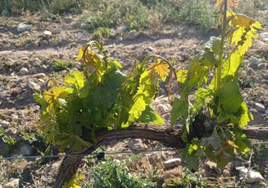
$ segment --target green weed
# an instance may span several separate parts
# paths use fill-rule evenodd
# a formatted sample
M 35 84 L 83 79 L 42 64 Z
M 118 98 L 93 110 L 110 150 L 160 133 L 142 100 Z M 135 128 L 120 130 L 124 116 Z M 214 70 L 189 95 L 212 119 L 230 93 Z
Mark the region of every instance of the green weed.
M 91 167 L 92 163 L 87 164 L 90 166 L 90 170 L 93 176 L 89 182 L 81 187 L 86 188 L 123 188 L 127 187 L 128 188 L 145 188 L 154 187 L 156 183 L 152 182 L 151 179 L 146 178 L 145 180 L 140 173 L 136 173 L 136 177 L 132 176 L 128 167 L 128 166 L 131 162 L 132 161 L 136 160 L 137 156 L 133 156 L 122 160 L 114 160 L 110 157 L 108 157 L 101 161 L 95 166 Z
M 12 152 L 16 147 L 18 143 L 18 141 L 14 138 L 10 137 L 12 136 L 7 135 L 3 128 L 0 128 L 0 136 L 5 144 L 7 144 L 8 148 L 8 152 L 9 154 L 12 153 Z
M 32 13 L 34 13 L 42 11 L 48 11 L 54 14 L 71 13 L 77 13 L 81 12 L 80 9 L 86 4 L 84 3 L 88 0 L 1 0 L 0 3 L 0 11 L 7 10 L 9 13 L 14 14 L 20 14 L 26 11 L 28 11 Z
M 190 188 L 194 187 L 199 188 L 207 188 L 209 187 L 207 183 L 205 182 L 207 181 L 203 176 L 201 172 L 199 172 L 193 173 L 186 168 L 184 168 L 183 171 L 183 175 L 181 179 L 173 179 L 172 182 L 167 185 L 168 187 L 169 188 Z M 212 186 L 216 188 L 216 185 L 214 185 Z
M 101 27 L 97 29 L 96 29 L 93 34 L 93 37 L 99 39 L 104 38 L 102 37 L 107 38 L 115 38 L 116 36 L 116 34 L 111 33 L 111 29 L 102 27 Z
M 31 133 L 21 132 L 20 135 L 24 141 L 26 141 L 30 143 L 38 152 L 43 153 L 43 151 L 45 151 L 47 147 L 46 138 L 45 140 L 45 135 L 41 132 L 35 133 Z
M 84 17 L 88 22 L 87 26 L 87 30 L 92 31 L 93 31 L 99 28 L 113 28 L 117 27 L 121 25 L 125 25 L 129 26 L 130 29 L 134 29 L 141 30 L 148 27 L 148 20 L 147 16 L 148 12 L 148 8 L 147 8 L 139 2 L 135 1 L 128 0 L 121 2 L 123 1 L 116 0 L 112 2 L 114 3 L 109 3 L 100 0 L 97 4 L 95 1 L 95 5 L 94 7 L 90 6 L 89 7 L 90 12 L 86 15 Z
M 64 70 L 68 69 L 66 68 L 70 68 L 72 67 L 74 62 L 70 60 L 62 60 L 54 59 L 53 63 L 52 67 L 53 66 L 54 71 L 58 72 Z

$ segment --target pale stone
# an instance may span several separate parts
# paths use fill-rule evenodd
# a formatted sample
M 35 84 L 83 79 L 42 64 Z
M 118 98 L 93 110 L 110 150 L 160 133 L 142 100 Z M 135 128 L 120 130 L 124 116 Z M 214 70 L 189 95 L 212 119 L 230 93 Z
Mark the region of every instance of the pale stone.
M 45 78 L 46 76 L 46 74 L 44 73 L 38 73 L 31 76 L 33 78 Z
M 250 170 L 247 174 L 246 178 L 245 179 L 246 182 L 249 183 L 259 183 L 264 180 L 263 176 L 258 172 Z
M 29 60 L 29 57 L 25 56 L 23 57 L 21 57 L 20 60 L 27 61 Z
M 3 188 L 19 188 L 19 185 L 20 179 L 16 178 L 17 179 L 10 179 L 12 180 L 4 184 Z
M 29 69 L 29 74 L 33 74 L 36 73 L 36 68 L 32 67 L 30 68 Z
M 34 151 L 32 147 L 30 146 L 32 145 L 27 144 L 23 144 L 20 148 L 20 153 L 25 156 L 31 156 L 32 155 Z
M 31 81 L 29 81 L 28 84 L 29 87 L 34 90 L 40 90 L 40 86 L 37 84 Z
M 266 64 L 265 63 L 261 63 L 259 64 L 258 65 L 258 69 L 265 69 L 266 68 Z
M 114 36 L 115 34 L 116 36 L 116 31 L 113 29 L 110 30 L 110 35 Z
M 23 67 L 20 71 L 20 73 L 19 71 L 20 75 L 25 75 L 29 73 L 27 72 L 29 72 L 27 68 Z
M 81 29 L 85 29 L 87 25 L 86 23 L 81 23 L 80 27 Z
M 133 40 L 139 37 L 139 33 L 135 30 L 131 30 L 127 35 L 126 39 Z
M 51 31 L 49 31 L 45 30 L 44 33 L 44 35 L 51 36 L 52 35 Z
M 261 62 L 259 59 L 253 56 L 251 58 L 251 62 L 250 67 L 255 68 L 259 67 L 258 66 Z
M 14 114 L 12 114 L 11 117 L 13 120 L 18 120 L 19 119 L 18 115 Z
M 17 26 L 17 30 L 18 32 L 31 31 L 32 27 L 32 25 L 28 25 L 23 23 L 21 23 Z
M 118 31 L 121 32 L 126 32 L 127 31 L 129 27 L 127 26 L 123 26 L 119 28 Z
M 52 30 L 52 34 L 60 34 L 62 30 L 59 28 L 55 28 Z
M 43 84 L 46 82 L 42 79 L 38 79 L 39 82 Z
M 265 32 L 260 34 L 260 38 L 264 41 L 268 41 L 268 32 Z
M 40 66 L 45 69 L 47 69 L 47 66 L 45 65 Z
M 265 108 L 263 104 L 259 103 L 255 103 L 255 109 L 260 112 L 265 112 Z
M 8 128 L 10 126 L 10 122 L 3 120 L 0 124 L 0 128 Z
M 252 170 L 242 166 L 243 167 L 236 167 L 236 170 L 239 171 L 239 176 L 246 179 L 244 180 L 248 183 L 259 183 L 264 180 L 263 176 L 258 172 Z
M 177 166 L 181 163 L 181 159 L 179 158 L 175 158 L 168 160 L 164 162 L 165 169 L 166 168 L 173 168 Z
M 129 139 L 128 147 L 132 150 L 143 150 L 145 148 L 144 144 L 143 144 L 141 139 L 131 139 L 130 141 Z

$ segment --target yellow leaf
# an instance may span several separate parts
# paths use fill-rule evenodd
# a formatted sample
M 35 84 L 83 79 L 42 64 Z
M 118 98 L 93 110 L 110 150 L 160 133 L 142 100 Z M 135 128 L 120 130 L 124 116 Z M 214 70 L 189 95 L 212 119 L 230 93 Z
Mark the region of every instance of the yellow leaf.
M 66 88 L 58 87 L 53 87 L 51 90 L 47 91 L 44 92 L 43 95 L 44 98 L 47 103 L 49 104 L 47 108 L 47 111 L 53 113 L 53 109 L 54 110 L 57 103 L 57 101 L 59 98 L 66 99 L 64 98 L 68 97 L 68 92 L 64 89 Z
M 198 145 L 194 144 L 193 146 L 192 144 L 192 148 L 195 150 L 199 149 L 198 148 Z
M 157 59 L 148 69 L 149 70 L 151 70 L 150 77 L 154 75 L 154 71 L 162 81 L 166 81 L 165 80 L 169 74 L 169 67 L 167 63 L 161 59 Z
M 227 140 L 227 144 L 233 148 L 238 148 L 238 147 L 233 141 Z
M 242 152 L 242 154 L 244 154 L 250 151 L 250 148 L 245 148 Z
M 227 11 L 227 18 L 230 18 L 231 19 L 229 23 L 230 26 L 233 26 L 238 28 L 239 27 L 243 27 L 248 28 L 253 24 L 255 23 L 257 25 L 253 26 L 257 29 L 261 29 L 261 26 L 259 22 L 255 20 L 244 15 L 235 13 L 231 11 Z
M 80 188 L 82 187 L 77 184 L 82 180 L 84 176 L 80 174 L 79 176 L 79 174 L 75 174 L 69 182 L 65 182 L 63 186 L 61 187 L 64 188 Z
M 257 32 L 258 29 L 261 29 L 261 25 L 259 22 L 252 19 L 244 15 L 237 14 L 233 12 L 229 11 L 227 13 L 227 17 L 230 19 L 229 24 L 232 28 L 228 35 L 230 45 L 235 45 L 240 54 L 240 56 L 243 56 L 252 45 L 252 41 L 253 39 L 258 37 Z
M 78 55 L 76 60 L 78 60 L 76 61 L 82 60 L 83 56 L 86 46 L 87 45 L 84 45 L 80 48 L 79 49 Z

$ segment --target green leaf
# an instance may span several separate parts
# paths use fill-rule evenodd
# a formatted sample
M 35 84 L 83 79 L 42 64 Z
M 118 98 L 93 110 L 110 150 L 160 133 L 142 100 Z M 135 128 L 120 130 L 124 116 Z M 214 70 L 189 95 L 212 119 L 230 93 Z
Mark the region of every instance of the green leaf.
M 225 112 L 229 114 L 236 113 L 240 108 L 243 101 L 243 98 L 239 90 L 239 87 L 235 78 L 235 80 L 223 85 L 222 89 L 221 87 L 219 93 L 219 94 L 221 101 L 222 108 L 224 111 Z
M 129 94 L 124 93 L 120 99 L 122 99 L 122 101 L 126 101 L 126 104 L 120 104 L 123 106 L 130 111 L 127 113 L 129 113 L 128 122 L 122 124 L 122 127 L 126 128 L 127 127 L 133 122 L 139 119 L 143 112 L 152 101 L 154 99 L 156 92 L 156 88 L 158 84 L 158 80 L 157 82 L 149 76 L 151 72 L 147 71 L 143 70 L 145 71 L 140 75 L 138 82 L 139 82 L 138 86 L 134 85 L 134 87 L 138 87 L 136 93 L 132 94 L 131 98 L 129 100 Z M 129 90 L 132 91 L 132 89 Z M 129 89 L 128 87 L 127 90 Z M 127 99 L 128 101 L 125 100 Z M 159 118 L 158 119 L 161 121 Z
M 116 67 L 120 69 L 121 67 L 122 69 L 122 64 L 121 66 L 120 62 L 113 58 L 112 60 L 113 62 L 116 66 Z
M 202 64 L 199 60 L 200 60 L 198 54 L 192 61 L 190 64 L 190 67 L 188 71 L 187 78 L 184 84 L 183 85 L 183 93 L 185 93 L 185 94 L 191 89 L 197 85 L 200 86 L 204 83 L 207 83 L 208 79 L 209 67 Z
M 189 157 L 185 159 L 188 167 L 190 169 L 195 169 L 193 170 L 198 171 L 199 165 L 199 159 L 196 157 Z
M 182 95 L 180 99 L 176 98 L 174 100 L 172 109 L 171 114 L 171 125 L 174 126 L 174 125 L 177 121 L 178 120 L 179 120 L 184 117 L 185 119 L 188 115 L 188 109 L 189 107 L 188 100 L 185 95 Z
M 62 125 L 67 125 L 70 117 L 70 115 L 67 110 L 60 110 L 58 113 L 57 118 L 57 122 Z
M 211 145 L 214 150 L 218 150 L 220 147 L 222 142 L 216 131 L 217 130 L 214 130 L 212 135 L 206 139 L 206 138 L 203 139 L 201 143 L 202 146 L 207 147 L 210 145 Z
M 217 122 L 220 123 L 221 123 L 229 119 L 230 117 L 231 119 L 232 113 L 231 115 L 226 113 L 223 111 L 221 111 L 217 118 Z
M 201 62 L 203 62 L 206 66 L 213 67 L 211 68 L 217 67 L 218 63 L 218 62 L 215 57 L 213 52 L 208 50 L 205 50 L 201 51 L 200 63 Z
M 78 151 L 82 151 L 81 150 L 83 147 L 88 148 L 91 146 L 92 146 L 92 144 L 88 142 L 87 142 L 82 139 L 77 135 L 73 135 L 71 138 L 73 139 L 74 143 L 73 147 Z
M 213 54 L 219 54 L 219 53 L 221 50 L 221 39 L 219 37 L 211 36 L 209 41 L 204 45 L 204 48 L 207 49 L 211 50 L 215 53 Z
M 85 81 L 85 77 L 83 72 L 77 71 L 75 71 L 69 74 L 65 77 L 65 81 L 64 84 L 67 85 L 74 85 L 77 90 L 80 90 L 83 86 L 84 88 Z
M 115 103 L 117 98 L 117 94 L 119 93 L 119 89 L 121 88 L 123 83 L 125 79 L 125 75 L 118 71 L 113 71 L 103 75 L 103 79 L 102 83 L 100 83 L 94 91 L 92 91 L 91 95 L 88 96 L 89 100 L 89 103 L 91 103 L 100 109 L 105 114 L 106 114 L 108 109 L 112 107 Z
M 238 119 L 239 121 L 238 123 L 241 128 L 247 125 L 249 124 L 247 123 L 251 120 L 253 120 L 253 117 L 248 110 L 247 105 L 245 101 L 244 100 L 241 104 L 241 106 L 239 110 L 235 115 Z
M 188 71 L 186 70 L 181 69 L 176 72 L 177 77 L 177 81 L 181 83 L 184 83 L 186 80 Z
M 147 105 L 144 99 L 144 96 L 140 96 L 139 98 L 138 96 L 138 100 L 137 98 L 134 104 L 131 108 L 129 112 L 129 122 L 133 122 L 134 121 L 140 117 L 145 109 L 146 109 Z
M 158 113 L 151 108 L 150 106 L 147 106 L 145 110 L 143 111 L 141 115 L 137 121 L 139 121 L 145 123 L 160 125 L 163 125 L 164 124 L 164 120 L 160 117 Z
M 217 160 L 217 168 L 224 168 L 230 161 L 233 155 L 230 155 L 228 152 L 224 151 L 222 153 L 218 155 Z
M 213 93 L 210 89 L 200 88 L 199 87 L 195 95 L 195 100 L 193 104 L 192 113 L 198 112 L 201 109 L 208 103 L 210 103 L 212 101 L 212 97 Z
M 191 147 L 191 144 L 187 144 L 185 148 L 181 150 L 182 154 L 182 158 L 186 160 L 186 165 L 187 163 L 188 168 L 196 170 L 198 170 L 199 166 L 199 160 L 195 155 L 196 152 L 191 152 L 190 150 L 190 154 L 189 151 L 190 149 L 191 151 L 193 147 Z
M 47 103 L 41 94 L 35 93 L 34 92 L 33 96 L 36 101 L 42 106 L 45 106 Z
M 242 129 L 238 127 L 235 127 L 233 130 L 233 131 L 235 135 L 235 139 L 234 141 L 235 143 L 238 147 L 238 149 L 236 149 L 238 152 L 243 154 L 249 151 L 250 148 L 252 148 L 251 142 L 247 139 L 246 135 L 244 134 Z
M 243 61 L 243 56 L 240 55 L 239 51 L 235 51 L 237 52 L 231 54 L 230 58 L 223 62 L 223 69 L 222 78 L 230 75 L 234 77 L 236 74 L 238 70 L 238 69 L 242 63 Z

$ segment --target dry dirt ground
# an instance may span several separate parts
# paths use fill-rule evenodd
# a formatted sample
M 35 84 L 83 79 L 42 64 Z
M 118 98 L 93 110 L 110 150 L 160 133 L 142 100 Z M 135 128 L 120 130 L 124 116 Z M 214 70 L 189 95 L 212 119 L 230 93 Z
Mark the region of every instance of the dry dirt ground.
M 32 97 L 34 92 L 29 83 L 36 83 L 35 87 L 45 88 L 46 80 L 62 75 L 67 71 L 56 72 L 53 66 L 56 60 L 75 60 L 79 47 L 84 44 L 92 38 L 92 34 L 81 28 L 76 27 L 79 16 L 74 15 L 56 18 L 58 20 L 41 21 L 33 17 L 33 30 L 20 33 L 15 30 L 19 22 L 26 22 L 26 18 L 20 17 L 5 18 L 1 16 L 0 29 L 0 124 L 5 130 L 6 134 L 18 140 L 16 147 L 12 150 L 11 155 L 20 155 L 26 146 L 31 155 L 41 155 L 38 149 L 22 139 L 21 133 L 35 133 L 39 131 L 36 123 L 39 119 L 39 106 Z M 212 35 L 218 36 L 218 31 L 212 31 L 206 34 L 194 29 L 179 25 L 164 29 L 158 32 L 151 33 L 147 31 L 141 32 L 138 38 L 133 40 L 105 39 L 106 45 L 112 56 L 117 58 L 123 65 L 126 72 L 131 66 L 135 59 L 141 60 L 149 54 L 159 54 L 166 58 L 177 62 L 176 67 L 186 67 L 189 61 Z M 243 94 L 255 118 L 251 125 L 268 126 L 268 47 L 268 42 L 256 39 L 252 48 L 247 54 L 240 78 Z M 44 162 L 33 160 L 22 160 L 0 161 L 0 181 L 9 182 L 14 178 L 20 180 L 20 187 L 51 187 L 61 160 L 57 159 Z M 176 167 L 169 169 L 164 169 L 163 162 L 168 159 L 181 156 L 176 152 L 155 152 L 143 156 L 136 165 L 147 173 L 157 166 L 159 170 L 159 176 L 165 180 L 179 177 L 184 166 L 183 162 Z M 203 172 L 208 176 L 216 178 L 219 184 L 231 182 L 238 177 L 234 169 L 235 164 L 231 164 L 224 170 L 218 170 L 212 162 L 206 162 L 203 166 Z M 162 114 L 168 123 L 170 107 L 166 101 L 165 85 L 162 88 L 160 97 L 155 105 L 156 109 Z M 121 149 L 126 150 L 131 149 L 128 139 L 118 143 L 114 143 L 107 147 L 110 152 Z M 153 149 L 161 146 L 157 143 L 142 141 L 139 145 L 144 149 Z M 8 157 L 8 145 L 0 138 L 0 155 Z M 81 69 L 80 63 L 75 63 L 71 69 Z M 44 34 L 45 30 L 52 31 L 51 35 Z M 267 167 L 263 174 L 267 181 Z M 86 175 L 86 168 L 79 168 Z M 40 149 L 43 153 L 46 149 Z

